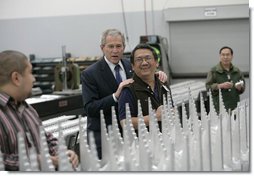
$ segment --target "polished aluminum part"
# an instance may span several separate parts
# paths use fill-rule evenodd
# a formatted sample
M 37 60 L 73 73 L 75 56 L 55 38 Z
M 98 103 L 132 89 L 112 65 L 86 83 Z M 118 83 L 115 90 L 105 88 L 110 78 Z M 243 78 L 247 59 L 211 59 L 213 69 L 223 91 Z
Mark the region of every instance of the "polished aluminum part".
M 59 130 L 58 128 L 59 133 L 58 138 L 59 143 L 58 146 L 58 161 L 59 159 L 58 166 L 58 170 L 61 171 L 73 171 L 77 168 L 73 168 L 72 164 L 70 162 L 67 150 L 67 146 L 66 145 L 64 136 L 61 124 L 59 122 L 58 126 Z
M 219 91 L 220 100 L 219 113 L 216 112 L 213 103 L 213 99 L 209 91 L 209 110 L 208 114 L 205 108 L 203 96 L 197 94 L 200 89 L 203 85 L 196 86 L 189 82 L 188 85 L 182 85 L 176 88 L 181 90 L 172 90 L 172 97 L 168 95 L 162 98 L 164 102 L 161 115 L 162 127 L 161 132 L 158 127 L 158 118 L 155 112 L 151 107 L 151 103 L 149 99 L 149 130 L 147 129 L 139 100 L 138 103 L 138 126 L 134 127 L 132 121 L 129 105 L 126 103 L 126 119 L 123 125 L 123 134 L 121 136 L 116 117 L 115 107 L 112 107 L 112 125 L 106 127 L 104 115 L 102 110 L 100 119 L 102 144 L 102 160 L 98 159 L 93 133 L 88 134 L 86 129 L 87 121 L 86 117 L 80 117 L 77 121 L 68 123 L 64 122 L 56 128 L 54 126 L 54 133 L 59 138 L 59 153 L 60 161 L 59 170 L 62 171 L 206 171 L 250 171 L 249 160 L 250 149 L 249 140 L 249 99 L 241 100 L 235 110 L 227 112 L 222 99 L 221 91 Z M 69 134 L 76 132 L 77 127 L 79 131 L 80 163 L 79 168 L 72 168 L 69 162 L 66 153 L 66 146 L 64 138 L 65 134 Z M 41 141 L 41 170 L 53 171 L 45 141 L 42 134 Z M 19 148 L 21 163 L 21 169 L 26 171 L 31 170 L 31 165 L 30 160 L 22 143 L 22 137 L 20 136 Z M 200 101 L 200 112 L 197 112 L 196 101 L 198 97 Z M 171 99 L 177 96 L 177 103 L 173 105 Z M 71 129 L 69 133 L 65 133 L 66 129 Z M 180 112 L 179 110 L 180 105 L 182 107 Z M 89 142 L 87 137 L 89 134 Z
M 40 161 L 41 171 L 48 172 L 56 171 L 55 170 L 55 168 L 50 157 L 48 146 L 46 139 L 44 128 L 41 125 L 40 130 L 40 142 L 41 148 L 40 157 Z
M 19 170 L 22 171 L 32 171 L 31 165 L 29 161 L 29 156 L 28 158 L 29 154 L 27 152 L 24 140 L 24 137 L 22 133 L 20 131 L 17 136 L 18 136 L 18 143 L 19 165 Z

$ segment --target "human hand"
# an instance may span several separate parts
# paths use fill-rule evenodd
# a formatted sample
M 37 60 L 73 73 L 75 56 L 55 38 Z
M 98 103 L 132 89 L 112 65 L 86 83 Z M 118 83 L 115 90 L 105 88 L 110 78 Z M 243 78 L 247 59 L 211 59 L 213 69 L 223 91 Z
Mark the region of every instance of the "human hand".
M 118 99 L 123 88 L 134 82 L 135 81 L 131 78 L 129 79 L 127 79 L 121 82 L 119 85 L 117 90 L 114 94 L 117 99 Z
M 243 80 L 238 81 L 240 82 L 235 83 L 235 87 L 239 92 L 241 90 L 244 84 Z
M 67 154 L 69 158 L 70 163 L 72 164 L 73 168 L 77 168 L 79 163 L 79 160 L 77 155 L 74 151 L 70 150 L 69 151 L 68 149 Z
M 156 110 L 156 116 L 158 121 L 162 121 L 161 120 L 162 106 L 163 105 L 159 106 Z
M 58 166 L 58 156 L 50 156 L 50 157 L 52 161 L 52 163 L 56 169 Z
M 69 159 L 69 160 L 72 165 L 73 168 L 77 168 L 77 167 L 79 163 L 78 157 L 74 151 L 70 150 L 67 151 L 67 155 Z M 53 164 L 57 169 L 59 162 L 59 157 L 57 156 L 51 156 L 51 159 Z
M 155 73 L 158 77 L 161 82 L 164 83 L 166 82 L 168 78 L 165 72 L 161 71 L 159 71 Z
M 218 89 L 231 89 L 233 87 L 233 83 L 231 82 L 223 82 L 225 83 L 218 84 Z

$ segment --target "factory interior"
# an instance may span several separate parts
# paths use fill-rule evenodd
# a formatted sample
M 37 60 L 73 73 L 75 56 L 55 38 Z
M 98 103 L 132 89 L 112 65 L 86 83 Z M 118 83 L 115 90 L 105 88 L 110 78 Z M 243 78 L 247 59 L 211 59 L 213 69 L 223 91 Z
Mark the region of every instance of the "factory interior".
M 31 97 L 27 98 L 26 102 L 36 110 L 46 131 L 52 133 L 59 141 L 59 153 L 64 153 L 68 148 L 79 153 L 79 165 L 76 169 L 71 167 L 67 156 L 63 154 L 58 155 L 60 160 L 58 171 L 154 171 L 196 171 L 215 172 L 219 171 L 236 172 L 251 172 L 250 120 L 251 54 L 251 12 L 249 0 L 188 0 L 184 1 L 174 0 L 74 0 L 11 0 L 0 0 L 0 52 L 7 50 L 16 50 L 25 53 L 33 67 L 32 72 L 36 80 L 33 85 Z M 172 98 L 179 111 L 178 115 L 168 113 L 170 117 L 179 118 L 180 126 L 175 119 L 165 125 L 165 131 L 159 132 L 154 125 L 149 132 L 143 130 L 144 135 L 135 136 L 132 132 L 132 125 L 127 126 L 122 137 L 117 136 L 117 123 L 108 128 L 104 124 L 101 116 L 102 146 L 102 160 L 96 156 L 96 146 L 93 140 L 87 141 L 86 126 L 87 122 L 82 95 L 81 73 L 100 60 L 103 55 L 100 46 L 100 40 L 103 30 L 114 28 L 120 30 L 125 36 L 126 45 L 122 59 L 130 60 L 130 56 L 133 49 L 137 44 L 146 43 L 158 50 L 160 58 L 159 69 L 166 74 L 172 93 Z M 229 46 L 235 51 L 232 63 L 242 71 L 245 81 L 245 91 L 240 96 L 240 101 L 236 110 L 231 114 L 223 111 L 218 115 L 213 111 L 211 103 L 211 94 L 206 88 L 207 73 L 219 62 L 219 49 L 224 46 Z M 47 150 L 42 149 L 41 154 L 46 156 L 41 160 L 41 168 L 34 164 L 31 155 L 19 154 L 19 171 L 53 171 L 48 156 Z M 4 168 L 3 158 L 0 154 L 0 170 Z M 41 138 L 41 148 L 46 148 L 45 139 Z M 230 123 L 230 132 L 223 128 L 226 123 Z M 203 120 L 204 117 L 217 119 L 215 120 Z M 19 151 L 25 150 L 23 146 L 19 147 Z M 189 125 L 187 130 L 185 123 Z M 193 120 L 193 116 L 198 118 Z

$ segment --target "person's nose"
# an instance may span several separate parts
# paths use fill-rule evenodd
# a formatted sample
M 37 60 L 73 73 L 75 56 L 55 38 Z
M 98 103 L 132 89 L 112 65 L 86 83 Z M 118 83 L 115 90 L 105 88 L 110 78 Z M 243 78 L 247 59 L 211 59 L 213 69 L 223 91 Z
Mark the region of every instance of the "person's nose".
M 143 58 L 141 64 L 142 65 L 147 65 L 148 63 L 147 59 L 145 58 Z
M 113 50 L 114 53 L 119 52 L 119 49 L 116 45 L 115 47 L 114 45 Z
M 36 79 L 33 74 L 33 83 L 36 82 Z

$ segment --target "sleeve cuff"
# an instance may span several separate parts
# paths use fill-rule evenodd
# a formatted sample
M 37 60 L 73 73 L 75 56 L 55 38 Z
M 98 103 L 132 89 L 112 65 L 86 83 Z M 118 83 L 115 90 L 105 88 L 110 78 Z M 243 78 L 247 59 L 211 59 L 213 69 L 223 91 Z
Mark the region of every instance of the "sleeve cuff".
M 118 99 L 115 97 L 114 92 L 112 95 L 115 102 L 118 102 Z

